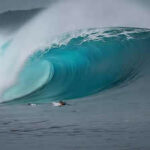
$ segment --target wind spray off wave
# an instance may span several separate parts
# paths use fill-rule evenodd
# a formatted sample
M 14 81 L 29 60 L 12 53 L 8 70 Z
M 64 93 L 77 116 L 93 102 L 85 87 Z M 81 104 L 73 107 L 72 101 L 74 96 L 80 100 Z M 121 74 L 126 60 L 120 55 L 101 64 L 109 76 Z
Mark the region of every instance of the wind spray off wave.
M 115 86 L 124 82 L 124 81 L 138 76 L 143 69 L 149 57 L 149 29 L 131 28 L 104 28 L 100 29 L 99 27 L 112 26 L 128 26 L 149 27 L 149 14 L 140 7 L 140 13 L 143 14 L 143 18 L 135 17 L 135 13 L 139 12 L 138 6 L 130 5 L 122 1 L 117 1 L 117 5 L 112 5 L 114 1 L 110 0 L 103 1 L 95 0 L 94 4 L 92 0 L 81 0 L 80 3 L 73 1 L 60 2 L 54 5 L 27 23 L 2 46 L 0 52 L 0 63 L 3 67 L 0 68 L 0 88 L 1 102 L 13 100 L 18 100 L 21 102 L 45 102 L 59 99 L 69 99 L 87 96 Z M 106 18 L 106 13 L 114 12 Z M 128 6 L 128 11 L 125 10 Z M 118 17 L 115 16 L 119 13 Z
M 11 87 L 6 90 L 2 95 L 4 100 L 12 100 L 16 99 L 22 102 L 47 102 L 53 100 L 68 99 L 72 99 L 90 95 L 102 91 L 102 90 L 111 88 L 126 82 L 139 77 L 139 76 L 144 69 L 150 57 L 149 47 L 150 45 L 150 30 L 146 29 L 132 28 L 104 28 L 100 29 L 94 29 L 82 30 L 65 34 L 59 37 L 59 42 L 47 46 L 44 50 L 40 50 L 33 54 L 26 62 L 19 75 L 15 84 Z

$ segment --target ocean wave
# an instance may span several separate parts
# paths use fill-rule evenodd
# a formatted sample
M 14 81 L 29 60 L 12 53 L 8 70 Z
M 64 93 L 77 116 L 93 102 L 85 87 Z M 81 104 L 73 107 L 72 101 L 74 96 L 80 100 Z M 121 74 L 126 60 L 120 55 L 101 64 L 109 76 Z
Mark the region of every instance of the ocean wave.
M 94 29 L 80 30 L 64 34 L 57 38 L 57 40 L 52 41 L 42 49 L 40 49 L 33 54 L 33 55 L 29 57 L 21 70 L 16 81 L 14 85 L 5 90 L 1 97 L 5 100 L 3 101 L 20 102 L 26 102 L 43 103 L 55 100 L 62 100 L 73 99 L 88 96 L 93 94 L 98 93 L 104 90 L 112 88 L 131 80 L 137 77 L 141 73 L 148 62 L 149 58 L 150 36 L 150 31 L 149 29 L 117 27 L 115 28 L 106 28 Z

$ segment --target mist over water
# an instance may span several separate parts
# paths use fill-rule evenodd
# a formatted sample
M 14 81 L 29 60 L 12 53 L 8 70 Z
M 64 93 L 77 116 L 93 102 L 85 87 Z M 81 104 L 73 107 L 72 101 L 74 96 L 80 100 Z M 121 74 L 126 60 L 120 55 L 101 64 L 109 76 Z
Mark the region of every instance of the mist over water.
M 115 1 L 111 0 L 94 0 L 96 1 L 90 0 L 85 0 L 73 1 L 68 0 L 64 1 L 59 1 L 50 6 L 47 10 L 45 10 L 41 13 L 28 22 L 18 31 L 10 37 L 8 38 L 12 40 L 10 45 L 0 57 L 0 63 L 3 67 L 0 68 L 0 93 L 2 94 L 6 89 L 14 84 L 18 76 L 18 74 L 21 70 L 29 56 L 31 56 L 34 52 L 45 48 L 53 43 L 62 44 L 58 37 L 64 33 L 81 29 L 100 27 L 124 26 L 149 28 L 150 24 L 149 17 L 149 10 L 145 9 L 134 3 L 129 3 L 128 1 L 118 0 Z M 5 36 L 5 41 L 7 39 Z

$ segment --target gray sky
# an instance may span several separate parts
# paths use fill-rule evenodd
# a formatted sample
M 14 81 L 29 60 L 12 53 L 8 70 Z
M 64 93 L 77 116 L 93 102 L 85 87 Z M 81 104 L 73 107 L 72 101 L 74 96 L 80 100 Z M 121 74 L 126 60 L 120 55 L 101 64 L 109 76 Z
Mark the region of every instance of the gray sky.
M 44 7 L 48 6 L 49 3 L 53 1 L 54 2 L 57 0 L 0 0 L 0 12 L 2 12 L 10 10 L 18 10 L 35 8 Z M 142 4 L 146 6 L 150 7 L 150 0 L 130 0 L 128 1 L 132 1 L 139 2 L 142 6 Z

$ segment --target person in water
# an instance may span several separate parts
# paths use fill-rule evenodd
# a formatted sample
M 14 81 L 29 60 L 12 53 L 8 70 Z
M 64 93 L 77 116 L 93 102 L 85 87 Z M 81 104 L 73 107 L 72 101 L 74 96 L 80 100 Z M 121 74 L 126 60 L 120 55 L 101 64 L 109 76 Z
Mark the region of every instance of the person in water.
M 57 102 L 61 105 L 59 106 L 63 106 L 66 105 L 66 102 L 62 101 Z
M 63 106 L 68 105 L 66 102 L 62 101 L 59 101 L 57 102 L 52 102 L 53 106 L 61 106 L 59 107 Z

